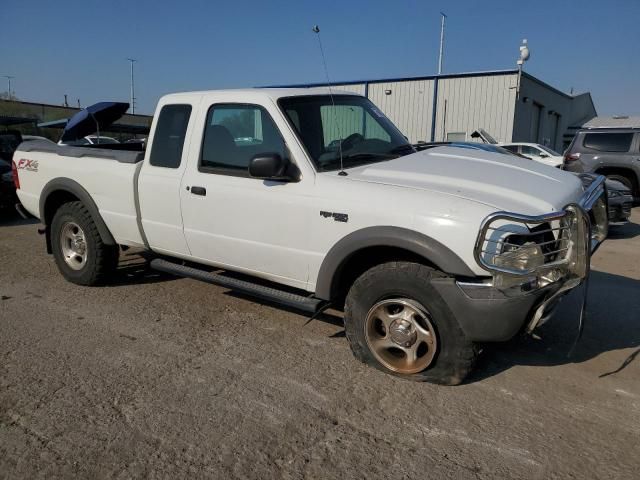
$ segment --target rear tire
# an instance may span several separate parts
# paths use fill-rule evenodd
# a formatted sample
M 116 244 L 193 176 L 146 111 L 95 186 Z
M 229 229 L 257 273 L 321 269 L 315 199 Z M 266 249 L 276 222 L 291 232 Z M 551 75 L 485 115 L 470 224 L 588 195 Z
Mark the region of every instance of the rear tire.
M 477 357 L 477 349 L 474 343 L 467 339 L 454 316 L 440 295 L 431 284 L 431 278 L 443 274 L 427 266 L 411 262 L 402 261 L 380 264 L 367 271 L 356 280 L 348 293 L 345 306 L 345 331 L 354 355 L 361 361 L 380 370 L 406 379 L 449 385 L 459 385 L 472 370 Z
M 119 255 L 119 249 L 117 245 L 105 245 L 87 208 L 80 201 L 63 204 L 56 212 L 51 223 L 51 242 L 54 258 L 61 273 L 66 280 L 79 285 L 90 286 L 104 284 L 117 267 Z

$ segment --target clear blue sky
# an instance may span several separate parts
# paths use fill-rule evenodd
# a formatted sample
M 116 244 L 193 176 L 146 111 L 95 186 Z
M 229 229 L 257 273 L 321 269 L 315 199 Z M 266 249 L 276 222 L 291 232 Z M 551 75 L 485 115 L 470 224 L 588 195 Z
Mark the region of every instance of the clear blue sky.
M 332 80 L 343 80 L 425 75 L 436 73 L 441 9 L 448 14 L 444 68 L 445 73 L 514 68 L 521 39 L 528 38 L 532 55 L 524 70 L 564 91 L 591 91 L 599 114 L 640 114 L 640 0 L 531 1 L 481 0 L 448 1 L 422 0 L 231 1 L 95 0 L 2 0 L 0 11 L 0 74 L 15 74 L 13 89 L 20 99 L 61 104 L 64 92 L 86 105 L 102 100 L 129 100 L 129 65 L 125 58 L 136 57 L 137 112 L 151 114 L 160 95 L 177 91 L 322 81 L 324 77 L 316 40 L 310 28 L 319 23 Z M 4 79 L 0 78 L 0 91 L 6 90 Z

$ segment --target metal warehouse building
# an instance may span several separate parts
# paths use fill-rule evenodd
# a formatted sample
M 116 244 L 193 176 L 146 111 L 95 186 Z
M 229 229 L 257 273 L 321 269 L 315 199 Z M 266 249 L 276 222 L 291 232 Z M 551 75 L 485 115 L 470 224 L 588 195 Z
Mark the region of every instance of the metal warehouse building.
M 519 76 L 518 69 L 444 75 L 341 82 L 332 84 L 332 88 L 358 93 L 367 97 L 391 119 L 411 142 L 426 141 L 470 141 L 472 133 L 480 127 L 501 142 L 519 141 L 540 143 L 561 151 L 569 144 L 575 130 L 597 114 L 590 93 L 569 95 L 524 72 Z M 319 87 L 327 84 L 288 85 L 300 87 Z

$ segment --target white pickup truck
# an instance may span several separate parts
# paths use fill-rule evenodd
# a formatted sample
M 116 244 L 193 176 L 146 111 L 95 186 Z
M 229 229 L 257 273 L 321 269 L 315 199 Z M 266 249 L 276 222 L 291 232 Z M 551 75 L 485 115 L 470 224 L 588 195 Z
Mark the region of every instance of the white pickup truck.
M 590 253 L 607 236 L 606 197 L 602 176 L 584 184 L 574 175 L 513 157 L 462 148 L 438 147 L 417 153 L 390 121 L 365 97 L 319 89 L 251 89 L 168 94 L 157 105 L 146 152 L 117 149 L 62 146 L 37 140 L 21 144 L 13 159 L 21 204 L 45 225 L 47 247 L 65 278 L 80 285 L 104 284 L 117 265 L 120 246 L 140 247 L 150 252 L 152 268 L 213 283 L 316 314 L 329 307 L 343 312 L 346 334 L 356 358 L 384 371 L 407 378 L 447 384 L 459 384 L 471 370 L 481 342 L 504 341 L 543 322 L 561 295 L 583 283 L 588 276 Z

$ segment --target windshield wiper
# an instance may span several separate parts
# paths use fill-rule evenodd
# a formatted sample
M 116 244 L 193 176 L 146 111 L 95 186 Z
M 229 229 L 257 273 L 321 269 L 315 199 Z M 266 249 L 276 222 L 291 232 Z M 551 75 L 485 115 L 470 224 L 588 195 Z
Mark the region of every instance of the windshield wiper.
M 372 160 L 377 161 L 388 160 L 393 159 L 398 157 L 398 154 L 385 153 L 363 152 L 347 155 L 343 155 L 342 160 L 343 167 L 347 168 L 357 166 L 361 164 L 365 164 Z M 324 171 L 334 166 L 340 167 L 340 158 L 338 157 L 322 163 L 321 168 Z

